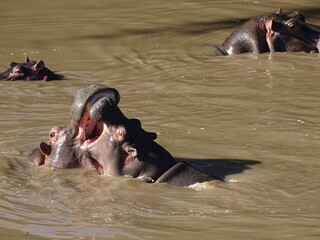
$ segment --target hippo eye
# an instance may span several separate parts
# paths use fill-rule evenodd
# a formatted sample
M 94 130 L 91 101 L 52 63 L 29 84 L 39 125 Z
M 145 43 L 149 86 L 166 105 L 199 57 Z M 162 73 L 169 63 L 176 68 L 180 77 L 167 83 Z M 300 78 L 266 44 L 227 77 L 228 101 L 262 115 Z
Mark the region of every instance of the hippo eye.
M 293 29 L 297 29 L 295 28 L 299 27 L 299 23 L 296 21 L 292 19 L 291 19 L 287 21 L 286 24 L 288 27 L 288 28 Z
M 52 132 L 49 134 L 50 138 L 54 138 L 55 136 L 55 132 Z

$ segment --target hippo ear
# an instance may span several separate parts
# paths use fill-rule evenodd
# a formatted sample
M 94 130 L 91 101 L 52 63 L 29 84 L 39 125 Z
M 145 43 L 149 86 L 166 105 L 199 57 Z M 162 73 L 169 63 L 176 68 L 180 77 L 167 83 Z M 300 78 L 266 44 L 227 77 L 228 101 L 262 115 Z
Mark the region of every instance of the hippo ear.
M 157 137 L 157 133 L 151 132 L 147 132 L 147 136 L 151 138 L 153 140 L 155 140 Z
M 51 146 L 43 142 L 41 142 L 39 146 L 39 149 L 43 155 L 45 155 L 49 156 L 51 152 Z
M 266 25 L 267 32 L 273 31 L 274 32 L 280 32 L 282 26 L 273 18 L 267 22 Z
M 132 147 L 133 146 L 129 146 L 125 148 L 125 150 L 128 154 L 134 158 L 138 157 L 137 156 L 137 152 L 136 148 Z
M 39 166 L 44 165 L 45 161 L 45 156 L 40 150 L 40 148 L 37 148 L 33 150 L 32 151 L 29 155 L 29 158 L 33 160 L 36 166 Z
M 282 12 L 282 8 L 279 8 L 277 12 L 275 13 L 277 14 L 281 14 Z
M 30 61 L 27 55 L 25 58 L 25 63 L 29 63 Z
M 45 61 L 41 60 L 37 62 L 36 62 L 33 68 L 35 68 L 33 69 L 38 71 L 44 68 L 45 66 L 44 62 Z

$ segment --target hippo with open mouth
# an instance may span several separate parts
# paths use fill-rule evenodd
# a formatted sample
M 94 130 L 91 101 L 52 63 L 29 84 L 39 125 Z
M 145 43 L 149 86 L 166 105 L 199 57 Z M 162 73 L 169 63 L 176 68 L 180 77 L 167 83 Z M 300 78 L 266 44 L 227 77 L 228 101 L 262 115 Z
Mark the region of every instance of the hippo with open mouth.
M 211 181 L 218 178 L 210 175 L 197 168 L 183 162 L 176 162 L 169 152 L 154 141 L 157 136 L 155 133 L 145 131 L 141 126 L 141 122 L 137 119 L 128 119 L 117 106 L 120 98 L 117 90 L 102 85 L 94 84 L 77 91 L 72 104 L 70 114 L 70 122 L 66 127 L 58 128 L 58 134 L 65 135 L 61 140 L 54 143 L 51 139 L 49 144 L 41 143 L 38 150 L 34 150 L 32 157 L 38 164 L 36 165 L 41 165 L 47 162 L 58 168 L 81 167 L 92 169 L 101 174 L 105 174 L 117 176 L 126 176 L 145 179 L 149 182 L 167 182 L 173 185 L 180 186 L 187 186 L 199 182 Z M 64 155 L 57 152 L 67 153 L 65 158 L 60 156 Z

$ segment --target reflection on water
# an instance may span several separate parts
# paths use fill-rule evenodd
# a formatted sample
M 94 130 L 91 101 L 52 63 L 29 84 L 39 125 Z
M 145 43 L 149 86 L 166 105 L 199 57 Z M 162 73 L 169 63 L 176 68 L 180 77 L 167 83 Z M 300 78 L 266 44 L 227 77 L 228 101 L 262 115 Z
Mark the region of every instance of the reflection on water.
M 45 238 L 66 239 L 101 239 L 105 238 L 132 239 L 162 238 L 207 239 L 214 236 L 220 239 L 253 239 L 260 238 L 317 239 L 320 233 L 319 224 L 319 129 L 320 106 L 318 97 L 319 85 L 317 68 L 320 55 L 300 53 L 283 53 L 255 55 L 250 54 L 228 57 L 215 57 L 212 46 L 219 44 L 242 22 L 249 18 L 277 10 L 280 4 L 286 11 L 301 10 L 307 15 L 307 21 L 320 25 L 316 9 L 318 5 L 311 1 L 293 3 L 286 0 L 266 3 L 257 1 L 177 1 L 173 4 L 156 1 L 149 2 L 87 1 L 41 1 L 33 0 L 21 8 L 9 1 L 2 3 L 0 51 L 0 66 L 2 71 L 10 61 L 20 61 L 27 55 L 36 60 L 43 59 L 48 67 L 68 76 L 65 81 L 39 82 L 1 82 L 0 103 L 0 237 L 10 239 L 41 239 Z M 28 161 L 28 153 L 41 141 L 47 141 L 49 130 L 54 126 L 63 126 L 68 119 L 72 96 L 76 90 L 92 83 L 106 84 L 119 89 L 121 96 L 120 107 L 127 116 L 139 118 L 145 129 L 159 133 L 157 141 L 179 159 L 194 160 L 194 164 L 213 172 L 225 179 L 225 182 L 211 182 L 192 188 L 178 188 L 163 184 L 148 184 L 140 180 L 102 176 L 86 170 L 56 170 L 46 166 L 36 168 Z

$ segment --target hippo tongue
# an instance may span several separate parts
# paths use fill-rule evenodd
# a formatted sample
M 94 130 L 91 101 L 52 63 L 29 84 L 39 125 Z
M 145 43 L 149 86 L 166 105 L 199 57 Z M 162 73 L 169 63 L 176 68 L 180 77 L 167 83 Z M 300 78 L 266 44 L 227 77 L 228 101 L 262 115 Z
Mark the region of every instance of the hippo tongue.
M 81 144 L 81 149 L 87 149 L 90 145 L 91 144 L 96 141 L 99 137 L 100 136 L 96 136 L 96 137 L 88 139 Z

